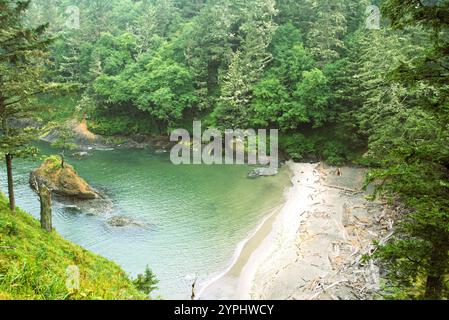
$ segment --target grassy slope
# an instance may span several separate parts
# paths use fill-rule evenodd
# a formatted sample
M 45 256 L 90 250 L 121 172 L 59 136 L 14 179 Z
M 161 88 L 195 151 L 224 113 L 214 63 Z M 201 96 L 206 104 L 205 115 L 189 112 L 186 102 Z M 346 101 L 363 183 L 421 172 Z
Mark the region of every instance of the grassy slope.
M 25 212 L 18 210 L 14 214 L 8 209 L 6 200 L 3 194 L 0 194 L 0 299 L 144 299 L 145 297 L 135 289 L 122 269 L 112 262 L 85 250 L 65 240 L 55 232 L 48 234 L 40 229 L 39 222 Z M 71 265 L 75 265 L 79 267 L 81 275 L 80 284 L 81 289 L 77 292 L 69 292 L 66 287 L 66 268 Z

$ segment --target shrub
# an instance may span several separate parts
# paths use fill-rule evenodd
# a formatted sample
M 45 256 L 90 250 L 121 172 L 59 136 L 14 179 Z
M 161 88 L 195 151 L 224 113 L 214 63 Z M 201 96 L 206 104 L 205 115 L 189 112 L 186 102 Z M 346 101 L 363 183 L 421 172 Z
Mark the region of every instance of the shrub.
M 314 154 L 314 143 L 309 139 L 302 134 L 298 133 L 293 135 L 285 137 L 280 139 L 281 148 L 285 150 L 289 157 L 291 157 L 295 161 L 300 161 L 309 155 Z
M 135 280 L 133 282 L 134 286 L 141 292 L 147 295 L 150 295 L 154 290 L 158 289 L 157 285 L 159 282 L 156 278 L 155 274 L 153 273 L 151 269 L 147 266 L 145 270 L 144 274 L 139 274 Z

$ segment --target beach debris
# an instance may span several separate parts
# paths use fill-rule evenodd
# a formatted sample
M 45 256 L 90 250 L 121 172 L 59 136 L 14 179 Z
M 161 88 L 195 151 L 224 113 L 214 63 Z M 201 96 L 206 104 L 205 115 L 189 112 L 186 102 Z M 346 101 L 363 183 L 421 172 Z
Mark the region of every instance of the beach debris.
M 255 285 L 255 299 L 323 300 L 374 299 L 379 298 L 380 282 L 382 271 L 375 260 L 367 259 L 375 254 L 378 247 L 375 243 L 386 244 L 394 235 L 394 222 L 401 210 L 382 201 L 371 202 L 366 198 L 367 192 L 359 189 L 364 176 L 364 169 L 344 167 L 339 169 L 344 174 L 335 174 L 335 168 L 320 165 L 314 170 L 319 176 L 317 182 L 307 185 L 314 188 L 307 197 L 310 201 L 297 233 L 296 242 L 287 251 L 285 243 L 277 251 L 276 260 L 271 268 L 264 267 L 270 272 L 264 276 L 261 284 Z M 298 171 L 299 178 L 305 173 Z
M 344 187 L 331 185 L 324 185 L 325 187 L 330 188 L 341 190 L 347 192 L 355 193 L 359 193 L 362 191 L 358 190 L 352 189 Z

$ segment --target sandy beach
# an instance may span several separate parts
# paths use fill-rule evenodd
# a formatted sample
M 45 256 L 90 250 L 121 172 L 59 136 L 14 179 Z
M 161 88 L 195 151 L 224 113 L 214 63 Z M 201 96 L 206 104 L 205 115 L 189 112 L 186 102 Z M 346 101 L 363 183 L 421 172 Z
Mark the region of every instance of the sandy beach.
M 261 300 L 266 299 L 282 300 L 289 299 L 372 299 L 379 288 L 379 270 L 373 262 L 363 263 L 361 257 L 373 251 L 373 240 L 384 241 L 392 231 L 392 211 L 383 204 L 366 200 L 367 192 L 362 191 L 365 170 L 347 167 L 341 168 L 326 167 L 321 164 L 289 163 L 292 174 L 292 186 L 285 192 L 285 203 L 265 218 L 251 236 L 240 244 L 230 267 L 214 278 L 202 284 L 198 291 L 198 298 L 202 300 L 247 299 Z

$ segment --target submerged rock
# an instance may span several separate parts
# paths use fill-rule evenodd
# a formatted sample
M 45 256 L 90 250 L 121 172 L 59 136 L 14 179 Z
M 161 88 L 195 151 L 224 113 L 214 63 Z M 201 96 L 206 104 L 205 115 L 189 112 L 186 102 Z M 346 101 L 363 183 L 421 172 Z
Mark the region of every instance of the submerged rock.
M 67 212 L 75 214 L 75 213 L 78 214 L 76 213 L 81 213 L 82 209 L 79 207 L 75 205 L 67 205 L 62 208 Z
M 129 217 L 125 216 L 115 216 L 107 220 L 107 224 L 113 227 L 118 227 L 116 228 L 132 226 L 143 227 L 148 227 L 150 226 L 146 224 L 135 220 Z
M 91 155 L 87 152 L 83 151 L 84 152 L 77 152 L 71 155 L 74 157 L 80 160 L 84 159 L 90 156 Z
M 274 176 L 278 174 L 278 169 L 274 168 L 270 168 L 260 167 L 262 168 L 257 168 L 251 171 L 248 175 L 249 178 L 256 178 L 264 176 Z
M 44 163 L 37 169 L 31 172 L 29 182 L 31 187 L 35 190 L 36 188 L 36 181 L 40 181 L 44 183 L 51 192 L 59 196 L 73 198 L 83 200 L 90 200 L 100 198 L 99 194 L 92 188 L 79 176 L 71 165 L 65 164 L 63 168 L 59 158 L 55 157 L 51 157 L 44 161 Z

